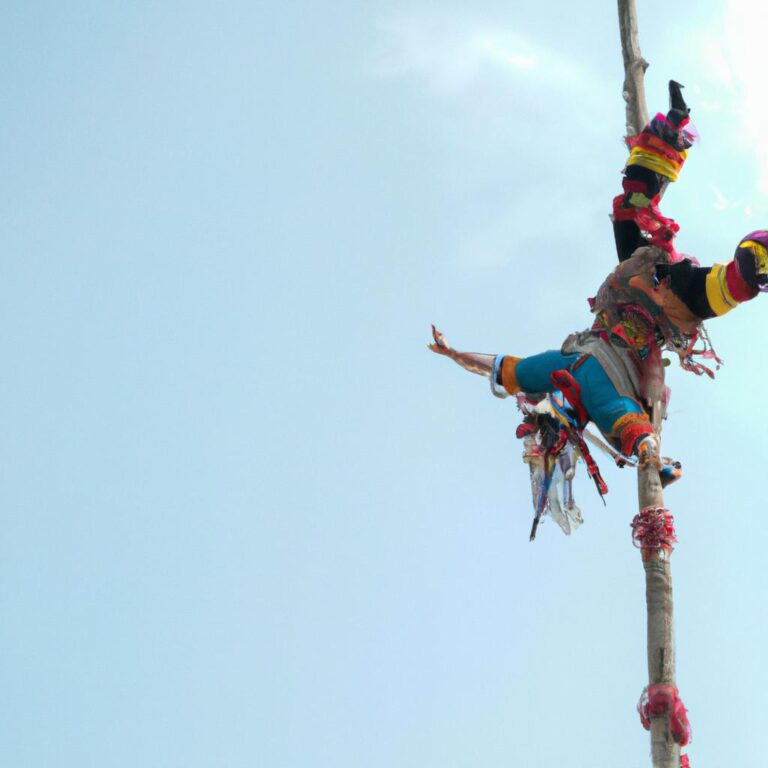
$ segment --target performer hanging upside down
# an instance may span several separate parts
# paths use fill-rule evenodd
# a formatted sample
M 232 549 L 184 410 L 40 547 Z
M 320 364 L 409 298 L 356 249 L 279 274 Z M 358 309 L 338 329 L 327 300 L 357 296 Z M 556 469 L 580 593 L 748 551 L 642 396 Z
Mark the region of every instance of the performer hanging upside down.
M 442 333 L 433 327 L 432 351 L 448 357 L 471 372 L 490 377 L 492 392 L 501 398 L 520 393 L 541 394 L 562 390 L 578 415 L 582 427 L 591 420 L 611 444 L 625 456 L 656 456 L 653 421 L 661 419 L 666 400 L 661 351 L 677 352 L 682 368 L 698 374 L 714 375 L 697 357 L 717 360 L 702 329 L 702 320 L 725 314 L 740 303 L 755 297 L 768 281 L 768 231 L 756 231 L 746 236 L 737 246 L 734 259 L 726 264 L 699 268 L 686 259 L 671 265 L 666 252 L 653 246 L 641 247 L 610 274 L 591 303 L 596 317 L 591 329 L 569 336 L 560 348 L 524 358 L 459 352 L 449 346 Z M 697 342 L 704 343 L 701 349 L 694 348 Z
M 656 434 L 667 403 L 661 351 L 677 352 L 683 369 L 713 377 L 713 371 L 696 358 L 720 362 L 710 346 L 701 321 L 722 315 L 768 288 L 768 230 L 752 232 L 739 242 L 732 261 L 703 268 L 677 253 L 671 244 L 678 229 L 675 222 L 660 215 L 658 203 L 669 181 L 675 181 L 692 141 L 688 112 L 677 82 L 670 82 L 670 110 L 666 116 L 658 114 L 640 135 L 630 142 L 631 151 L 625 172 L 624 193 L 614 199 L 613 220 L 619 264 L 589 302 L 595 318 L 590 329 L 570 335 L 560 348 L 524 358 L 460 352 L 449 346 L 442 333 L 433 326 L 432 351 L 448 357 L 471 372 L 489 377 L 492 393 L 501 398 L 524 393 L 534 402 L 560 390 L 569 404 L 573 427 L 579 434 L 591 420 L 615 450 L 623 455 L 661 466 Z M 668 471 L 662 474 L 662 481 L 673 479 Z

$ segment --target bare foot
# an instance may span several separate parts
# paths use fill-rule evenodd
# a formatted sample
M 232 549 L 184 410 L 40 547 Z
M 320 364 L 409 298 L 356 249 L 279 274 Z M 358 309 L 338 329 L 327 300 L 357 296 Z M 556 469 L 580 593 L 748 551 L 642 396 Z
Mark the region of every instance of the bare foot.
M 438 354 L 450 357 L 453 357 L 454 351 L 448 344 L 443 334 L 437 330 L 434 324 L 432 326 L 432 332 L 434 343 L 428 345 L 428 348 L 432 351 Z

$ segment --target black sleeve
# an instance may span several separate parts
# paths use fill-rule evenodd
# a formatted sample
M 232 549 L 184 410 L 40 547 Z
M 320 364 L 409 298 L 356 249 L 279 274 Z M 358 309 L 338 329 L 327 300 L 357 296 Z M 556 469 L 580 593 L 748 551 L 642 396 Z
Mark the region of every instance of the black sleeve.
M 656 277 L 659 282 L 665 279 L 669 281 L 669 286 L 675 295 L 682 300 L 693 313 L 703 319 L 714 317 L 716 313 L 711 308 L 707 298 L 706 285 L 706 278 L 712 268 L 695 266 L 688 258 L 675 264 L 659 265 L 656 271 Z

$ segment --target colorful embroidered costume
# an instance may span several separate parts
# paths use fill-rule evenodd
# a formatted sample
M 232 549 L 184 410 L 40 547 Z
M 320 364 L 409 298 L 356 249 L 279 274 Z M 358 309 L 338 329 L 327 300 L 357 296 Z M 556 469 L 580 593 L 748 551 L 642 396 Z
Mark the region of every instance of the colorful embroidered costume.
M 668 184 L 677 179 L 695 135 L 679 83 L 669 81 L 670 109 L 666 116 L 658 113 L 639 135 L 628 140 L 630 154 L 624 170 L 623 193 L 614 198 L 612 216 L 619 266 L 605 281 L 590 304 L 596 316 L 592 329 L 567 338 L 560 351 L 551 351 L 523 359 L 507 356 L 497 358 L 491 381 L 494 394 L 547 393 L 560 388 L 550 379 L 556 371 L 566 370 L 575 382 L 572 404 L 580 400 L 583 411 L 580 418 L 592 420 L 613 446 L 627 456 L 637 452 L 638 441 L 654 432 L 652 421 L 661 419 L 666 401 L 661 351 L 677 352 L 683 369 L 712 376 L 713 372 L 695 357 L 717 359 L 709 345 L 701 321 L 724 314 L 757 295 L 768 279 L 768 231 L 752 232 L 739 243 L 733 261 L 702 268 L 675 251 L 672 243 L 679 227 L 672 219 L 662 216 L 657 206 Z
M 547 510 L 567 533 L 582 520 L 573 502 L 569 486 L 576 454 L 581 455 L 601 494 L 607 490 L 584 442 L 584 429 L 591 420 L 611 445 L 620 464 L 635 455 L 641 464 L 650 460 L 659 466 L 663 484 L 679 477 L 660 461 L 656 436 L 669 396 L 664 384 L 663 351 L 676 353 L 684 370 L 715 376 L 703 361 L 720 362 L 712 350 L 702 323 L 706 319 L 721 316 L 768 288 L 768 230 L 753 231 L 739 242 L 732 261 L 704 268 L 678 253 L 672 245 L 679 225 L 659 212 L 658 204 L 668 184 L 676 180 L 695 136 L 678 83 L 670 82 L 670 109 L 666 116 L 658 113 L 640 135 L 628 141 L 630 152 L 624 172 L 623 193 L 614 199 L 612 220 L 619 264 L 589 302 L 595 319 L 590 329 L 570 335 L 560 348 L 524 358 L 460 352 L 451 348 L 434 326 L 432 351 L 450 357 L 467 370 L 490 378 L 492 392 L 498 397 L 516 396 L 525 419 L 517 434 L 525 440 L 524 460 L 530 464 L 536 514 L 531 539 L 542 514 Z M 565 483 L 559 497 L 553 483 Z
M 491 379 L 493 393 L 500 397 L 520 393 L 547 393 L 562 388 L 562 382 L 553 382 L 552 375 L 561 370 L 569 372 L 577 386 L 572 402 L 578 400 L 583 408 L 582 421 L 592 420 L 611 444 L 627 457 L 637 453 L 638 440 L 653 433 L 651 415 L 661 418 L 666 399 L 661 351 L 677 352 L 683 369 L 713 376 L 713 372 L 696 358 L 716 359 L 702 330 L 702 320 L 724 314 L 742 302 L 755 297 L 768 278 L 768 231 L 753 232 L 739 243 L 733 261 L 707 268 L 693 265 L 688 258 L 670 265 L 667 252 L 651 245 L 641 248 L 617 267 L 600 288 L 592 304 L 595 320 L 591 329 L 569 336 L 561 348 L 524 358 L 502 355 L 495 359 Z

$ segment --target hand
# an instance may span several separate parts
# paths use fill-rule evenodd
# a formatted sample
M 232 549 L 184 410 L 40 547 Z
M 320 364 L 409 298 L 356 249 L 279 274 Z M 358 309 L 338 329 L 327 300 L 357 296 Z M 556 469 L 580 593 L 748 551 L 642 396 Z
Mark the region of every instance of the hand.
M 428 345 L 428 348 L 435 353 L 453 358 L 455 354 L 455 351 L 448 344 L 443 334 L 437 330 L 434 324 L 432 326 L 432 332 L 434 343 Z

